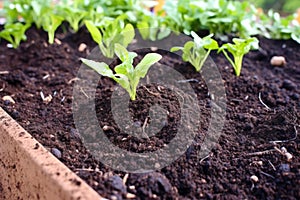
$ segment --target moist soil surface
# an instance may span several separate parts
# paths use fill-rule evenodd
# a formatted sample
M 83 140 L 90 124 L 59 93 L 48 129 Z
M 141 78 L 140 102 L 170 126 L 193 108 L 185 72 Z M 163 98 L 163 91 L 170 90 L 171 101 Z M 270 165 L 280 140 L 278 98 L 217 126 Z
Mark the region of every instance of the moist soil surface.
M 195 132 L 193 143 L 185 152 L 169 165 L 154 172 L 136 173 L 127 173 L 115 170 L 97 160 L 83 144 L 81 132 L 75 127 L 72 107 L 74 86 L 78 70 L 81 65 L 79 58 L 84 57 L 96 46 L 85 29 L 81 29 L 77 34 L 66 34 L 62 32 L 57 35 L 58 41 L 52 45 L 47 44 L 47 35 L 43 32 L 32 28 L 27 31 L 27 41 L 22 43 L 18 49 L 9 49 L 3 40 L 0 44 L 0 86 L 1 106 L 30 133 L 61 161 L 77 174 L 102 196 L 111 199 L 234 199 L 300 199 L 300 140 L 297 134 L 299 130 L 300 86 L 300 45 L 292 41 L 271 40 L 260 37 L 260 50 L 250 52 L 244 59 L 242 72 L 240 77 L 235 76 L 232 68 L 223 55 L 213 52 L 211 56 L 218 68 L 223 80 L 226 92 L 226 120 L 216 144 L 206 157 L 199 157 L 198 153 L 201 149 L 201 144 L 207 133 L 211 116 L 212 102 L 205 81 L 189 64 L 183 63 L 179 57 L 167 52 L 159 52 L 164 56 L 159 63 L 172 67 L 184 76 L 196 94 L 197 103 L 201 114 L 196 123 L 200 125 Z M 154 152 L 168 145 L 177 135 L 183 115 L 180 111 L 180 100 L 172 90 L 159 84 L 147 84 L 138 88 L 136 101 L 129 101 L 129 118 L 133 123 L 127 125 L 134 130 L 144 130 L 154 123 L 159 125 L 158 133 L 149 137 L 129 134 L 115 123 L 111 106 L 111 98 L 117 84 L 107 78 L 101 77 L 95 93 L 95 101 L 86 93 L 86 103 L 95 102 L 98 124 L 113 145 L 125 150 L 137 153 Z M 286 58 L 287 64 L 281 67 L 270 66 L 270 58 L 280 54 Z M 156 115 L 168 117 L 162 118 L 149 116 L 151 108 L 156 104 L 168 115 Z M 141 160 L 128 160 L 127 165 L 137 166 Z M 81 115 L 84 128 L 88 114 L 83 110 Z M 82 42 L 88 45 L 81 53 L 78 48 Z M 11 96 L 16 103 L 1 98 L 5 96 Z M 145 51 L 141 51 L 135 62 L 145 55 Z M 193 112 L 193 107 L 188 105 L 186 111 Z M 111 152 L 111 157 L 115 156 L 115 152 Z M 42 99 L 41 92 L 46 99 Z

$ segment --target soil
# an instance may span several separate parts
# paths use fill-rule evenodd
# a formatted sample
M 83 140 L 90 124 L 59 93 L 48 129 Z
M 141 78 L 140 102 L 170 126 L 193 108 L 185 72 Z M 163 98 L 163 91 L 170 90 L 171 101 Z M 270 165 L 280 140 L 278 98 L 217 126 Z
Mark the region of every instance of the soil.
M 300 45 L 292 41 L 272 40 L 260 38 L 260 50 L 251 52 L 245 56 L 241 77 L 235 77 L 232 68 L 223 55 L 212 52 L 212 57 L 220 72 L 226 89 L 227 103 L 225 124 L 217 144 L 206 158 L 200 159 L 197 155 L 208 128 L 211 108 L 211 102 L 206 85 L 200 74 L 196 73 L 193 68 L 172 54 L 166 52 L 160 63 L 173 67 L 188 79 L 195 79 L 189 83 L 197 95 L 198 103 L 201 113 L 200 127 L 193 143 L 186 152 L 170 165 L 154 172 L 138 174 L 115 171 L 97 160 L 83 145 L 80 134 L 74 124 L 72 108 L 74 79 L 81 64 L 79 58 L 84 57 L 96 46 L 85 29 L 81 29 L 77 34 L 67 34 L 62 32 L 57 36 L 62 44 L 47 45 L 47 35 L 42 31 L 32 28 L 27 31 L 27 41 L 22 43 L 18 49 L 8 49 L 4 40 L 0 44 L 0 98 L 9 95 L 14 99 L 15 103 L 5 100 L 0 100 L 0 105 L 30 133 L 66 165 L 83 179 L 102 196 L 111 199 L 124 199 L 128 198 L 147 199 L 300 199 L 300 138 L 296 136 L 299 130 L 300 86 Z M 179 101 L 171 90 L 153 84 L 138 88 L 137 100 L 129 103 L 130 114 L 135 126 L 140 127 L 151 122 L 146 120 L 151 106 L 156 104 L 168 111 L 168 119 L 157 119 L 164 125 L 159 133 L 149 138 L 137 138 L 121 130 L 113 119 L 110 104 L 111 95 L 116 84 L 112 81 L 102 77 L 97 88 L 96 97 L 96 109 L 100 127 L 106 127 L 104 132 L 111 142 L 121 148 L 134 152 L 153 152 L 167 144 L 175 137 L 181 117 Z M 270 58 L 276 55 L 283 55 L 288 63 L 282 67 L 270 66 Z M 87 44 L 87 49 L 79 53 L 78 48 L 81 43 Z M 51 94 L 52 100 L 48 102 L 42 100 L 41 91 L 45 97 Z M 293 159 L 288 159 L 283 148 L 292 155 Z M 254 181 L 253 174 L 259 179 Z

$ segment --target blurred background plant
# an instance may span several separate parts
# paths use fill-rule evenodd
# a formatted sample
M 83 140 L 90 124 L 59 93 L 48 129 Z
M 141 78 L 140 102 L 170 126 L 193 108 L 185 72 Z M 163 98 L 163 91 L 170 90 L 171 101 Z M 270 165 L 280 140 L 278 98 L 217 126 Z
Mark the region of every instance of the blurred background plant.
M 108 19 L 112 20 L 119 16 L 124 16 L 124 23 L 129 23 L 135 28 L 139 28 L 142 32 L 143 38 L 154 40 L 161 39 L 167 36 L 170 32 L 165 32 L 166 28 L 174 31 L 178 33 L 182 32 L 190 36 L 191 31 L 207 34 L 214 34 L 214 37 L 226 42 L 228 42 L 229 37 L 237 37 L 245 39 L 249 37 L 260 35 L 272 39 L 292 39 L 300 43 L 300 0 L 191 0 L 4 0 L 0 0 L 0 24 L 13 24 L 19 22 L 34 25 L 39 29 L 42 28 L 48 33 L 50 39 L 49 43 L 53 43 L 53 34 L 60 25 L 66 30 L 76 33 L 80 28 L 84 26 L 86 20 L 91 20 L 97 27 L 100 23 L 109 26 Z M 149 27 L 153 28 L 151 32 L 147 31 Z M 1 25 L 0 29 L 4 29 Z
M 239 0 L 241 1 L 245 1 L 249 2 L 253 4 L 257 7 L 259 7 L 265 10 L 267 10 L 271 9 L 275 11 L 279 12 L 282 14 L 290 14 L 296 12 L 296 10 L 300 8 L 300 0 Z

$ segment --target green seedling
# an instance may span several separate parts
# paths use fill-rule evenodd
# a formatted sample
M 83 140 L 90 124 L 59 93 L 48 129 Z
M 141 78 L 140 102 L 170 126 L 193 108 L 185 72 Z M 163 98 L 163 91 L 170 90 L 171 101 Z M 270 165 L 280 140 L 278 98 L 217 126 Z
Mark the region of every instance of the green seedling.
M 51 1 L 47 0 L 46 1 L 42 0 L 35 0 L 31 1 L 30 4 L 29 4 L 31 8 L 30 11 L 31 20 L 35 23 L 38 29 L 39 29 L 43 26 L 44 26 L 45 21 L 45 17 L 42 16 L 48 16 L 50 15 L 48 14 L 53 12 L 51 7 L 50 5 Z
M 229 62 L 230 62 L 234 69 L 236 76 L 240 76 L 241 71 L 242 67 L 242 63 L 244 55 L 248 53 L 251 49 L 253 46 L 255 50 L 256 49 L 258 48 L 258 41 L 256 38 L 252 38 L 244 39 L 235 38 L 234 37 L 233 42 L 235 44 L 227 43 L 221 46 L 218 52 L 220 52 L 222 51 Z M 232 59 L 228 54 L 227 51 L 233 56 L 233 61 Z
M 134 28 L 131 24 L 126 24 L 126 26 L 123 20 L 122 21 L 122 16 L 121 16 L 112 21 L 105 24 L 101 24 L 100 26 L 95 25 L 92 21 L 85 21 L 85 24 L 93 39 L 99 46 L 100 49 L 104 56 L 108 57 L 109 58 L 113 58 L 114 54 L 114 48 L 116 43 L 120 44 L 126 48 L 132 41 L 133 40 L 135 35 Z
M 129 94 L 131 100 L 136 100 L 136 90 L 139 82 L 141 78 L 144 78 L 148 71 L 151 66 L 162 58 L 162 56 L 156 53 L 150 53 L 146 54 L 144 58 L 137 64 L 134 69 L 133 62 L 134 58 L 138 55 L 134 52 L 128 52 L 125 47 L 117 43 L 115 46 L 115 53 L 122 63 L 118 65 L 114 68 L 115 73 L 111 70 L 107 64 L 103 62 L 95 62 L 95 61 L 82 58 L 81 59 L 82 62 L 94 70 L 99 74 L 113 79 L 126 90 Z
M 152 41 L 160 40 L 167 37 L 171 32 L 171 30 L 165 27 L 165 25 L 161 23 L 161 19 L 158 17 L 156 17 L 148 15 L 144 15 L 141 21 L 137 22 L 137 27 L 141 35 L 144 40 L 150 39 Z
M 50 14 L 50 16 L 44 16 L 44 22 L 42 26 L 45 31 L 48 32 L 48 42 L 51 44 L 55 43 L 54 42 L 55 33 L 56 29 L 60 26 L 63 20 L 63 18 L 54 14 Z
M 83 20 L 87 15 L 88 14 L 85 10 L 70 6 L 70 5 L 65 4 L 65 5 L 60 6 L 58 9 L 61 16 L 64 16 L 65 20 L 67 21 L 74 32 L 78 32 L 79 28 L 84 24 L 83 21 Z
M 211 50 L 215 50 L 219 48 L 218 43 L 213 39 L 212 38 L 213 34 L 211 34 L 203 38 L 200 38 L 196 33 L 192 31 L 191 33 L 192 37 L 193 35 L 194 41 L 189 41 L 185 43 L 184 47 L 172 47 L 170 51 L 172 52 L 180 50 L 183 52 L 182 57 L 182 59 L 186 62 L 190 62 L 195 68 L 197 72 L 199 72 L 204 64 L 211 51 Z M 204 50 L 206 49 L 207 51 Z
M 6 24 L 4 27 L 4 31 L 3 29 L 0 33 L 0 38 L 2 38 L 4 39 L 13 45 L 14 48 L 17 48 L 22 40 L 26 40 L 26 36 L 25 34 L 26 30 L 30 27 L 31 24 L 23 24 L 19 22 L 11 24 Z

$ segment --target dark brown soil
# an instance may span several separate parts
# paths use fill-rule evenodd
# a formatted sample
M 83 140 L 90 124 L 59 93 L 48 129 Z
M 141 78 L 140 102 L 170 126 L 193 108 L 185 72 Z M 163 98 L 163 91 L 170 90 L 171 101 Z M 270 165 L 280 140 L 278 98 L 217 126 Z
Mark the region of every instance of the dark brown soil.
M 299 129 L 300 87 L 300 45 L 292 41 L 277 41 L 260 38 L 261 50 L 249 53 L 245 57 L 241 77 L 235 77 L 232 69 L 224 57 L 213 52 L 212 56 L 224 80 L 227 98 L 227 109 L 225 125 L 217 144 L 208 157 L 201 160 L 196 156 L 208 126 L 211 106 L 206 86 L 199 74 L 195 73 L 192 67 L 183 63 L 177 58 L 167 53 L 160 62 L 173 66 L 188 79 L 197 79 L 199 81 L 190 83 L 197 95 L 201 112 L 201 127 L 192 146 L 182 156 L 169 166 L 152 173 L 131 174 L 115 171 L 97 161 L 82 144 L 80 135 L 75 128 L 72 110 L 72 98 L 74 79 L 81 64 L 78 57 L 86 57 L 86 53 L 96 47 L 85 29 L 74 35 L 57 35 L 63 44 L 48 45 L 46 34 L 33 28 L 28 31 L 28 40 L 15 50 L 7 48 L 3 40 L 0 44 L 0 79 L 1 97 L 8 95 L 12 97 L 16 103 L 1 100 L 0 105 L 28 131 L 47 148 L 57 153 L 54 147 L 63 154 L 59 159 L 82 178 L 104 197 L 114 199 L 126 198 L 129 193 L 136 195 L 136 199 L 300 199 L 300 140 L 296 134 Z M 97 115 L 101 127 L 108 126 L 105 133 L 112 143 L 122 148 L 135 152 L 143 152 L 154 151 L 169 143 L 176 134 L 177 124 L 180 119 L 179 104 L 172 91 L 165 88 L 158 89 L 158 85 L 149 85 L 138 89 L 137 101 L 130 103 L 130 112 L 137 126 L 142 126 L 152 105 L 157 104 L 169 111 L 168 119 L 161 121 L 165 127 L 158 134 L 148 139 L 138 139 L 121 131 L 113 120 L 110 108 L 110 96 L 115 83 L 107 78 L 102 78 L 97 89 L 96 98 Z M 288 64 L 283 67 L 272 67 L 269 62 L 273 55 L 284 55 Z M 283 147 L 294 157 L 290 160 L 278 151 Z M 79 43 L 85 43 L 89 46 L 85 52 L 78 52 Z M 40 92 L 46 97 L 51 94 L 53 98 L 48 104 L 42 101 Z M 253 174 L 259 178 L 257 182 L 250 181 Z M 267 109 L 259 99 L 259 93 L 263 102 L 272 109 Z M 128 176 L 125 185 L 121 182 Z

